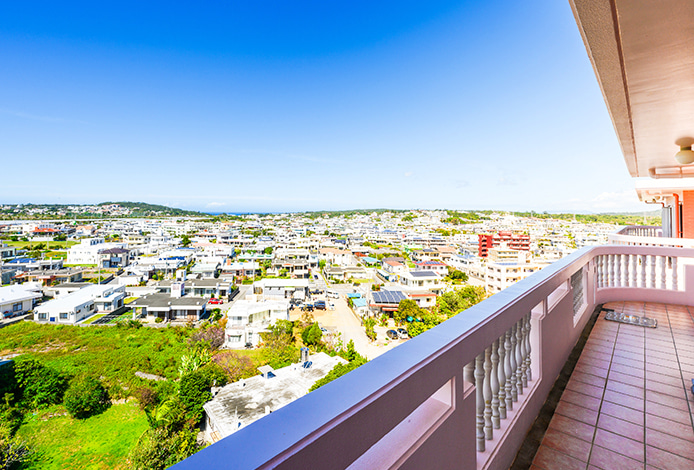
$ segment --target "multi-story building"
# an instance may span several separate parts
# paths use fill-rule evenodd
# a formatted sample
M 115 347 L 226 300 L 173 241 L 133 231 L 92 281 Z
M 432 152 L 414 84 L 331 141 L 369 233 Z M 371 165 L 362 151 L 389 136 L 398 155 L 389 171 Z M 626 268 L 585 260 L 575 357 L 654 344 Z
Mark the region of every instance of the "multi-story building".
M 488 250 L 491 248 L 497 247 L 503 244 L 514 250 L 530 251 L 530 236 L 526 234 L 521 234 L 505 231 L 500 231 L 495 234 L 478 234 L 478 256 L 485 258 L 488 256 Z

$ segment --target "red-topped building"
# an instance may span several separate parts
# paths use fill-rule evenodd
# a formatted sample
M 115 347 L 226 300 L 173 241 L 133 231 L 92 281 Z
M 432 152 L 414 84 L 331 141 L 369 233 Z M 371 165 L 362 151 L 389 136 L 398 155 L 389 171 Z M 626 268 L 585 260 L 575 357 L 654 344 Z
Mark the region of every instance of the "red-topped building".
M 478 237 L 479 242 L 478 247 L 478 256 L 485 258 L 488 256 L 488 250 L 491 248 L 497 247 L 504 243 L 511 249 L 517 250 L 530 251 L 530 235 L 518 234 L 508 231 L 500 231 L 496 234 L 479 234 Z

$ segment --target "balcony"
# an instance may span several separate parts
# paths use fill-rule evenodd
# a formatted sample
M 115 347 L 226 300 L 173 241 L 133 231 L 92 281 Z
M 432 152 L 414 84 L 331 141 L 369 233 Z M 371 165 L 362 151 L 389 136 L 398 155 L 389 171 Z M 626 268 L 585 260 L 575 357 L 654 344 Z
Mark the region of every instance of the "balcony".
M 499 293 L 437 327 L 409 341 L 335 381 L 278 410 L 177 465 L 177 469 L 215 468 L 348 468 L 352 469 L 409 468 L 509 468 L 579 337 L 598 306 L 612 302 L 630 302 L 691 305 L 694 282 L 694 250 L 667 247 L 605 246 L 583 249 Z M 610 328 L 599 320 L 600 331 Z M 589 360 L 581 359 L 589 367 Z

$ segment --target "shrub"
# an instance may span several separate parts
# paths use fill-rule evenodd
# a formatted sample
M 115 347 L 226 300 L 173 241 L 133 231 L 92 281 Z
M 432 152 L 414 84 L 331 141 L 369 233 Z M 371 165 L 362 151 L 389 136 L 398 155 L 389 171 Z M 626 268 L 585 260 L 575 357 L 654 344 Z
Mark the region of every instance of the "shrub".
M 64 405 L 70 414 L 74 417 L 80 419 L 84 419 L 103 412 L 110 406 L 110 399 L 108 393 L 101 383 L 96 379 L 92 377 L 84 377 L 72 381 L 64 396 Z
M 30 450 L 26 443 L 17 437 L 2 423 L 0 423 L 0 469 L 9 469 L 14 468 L 18 465 L 26 461 L 30 454 Z
M 197 431 L 186 429 L 174 432 L 166 428 L 155 428 L 145 432 L 131 452 L 128 459 L 128 467 L 134 470 L 163 470 L 183 460 L 199 450 L 196 440 Z
M 223 328 L 215 326 L 211 326 L 211 327 L 201 330 L 194 334 L 189 340 L 189 345 L 195 345 L 199 344 L 203 345 L 212 351 L 219 349 L 224 344 L 225 338 L 225 333 Z
M 160 316 L 156 317 L 155 322 L 156 323 L 162 323 L 163 321 L 163 317 L 158 317 Z
M 67 378 L 50 368 L 45 366 L 38 361 L 33 359 L 25 359 L 15 363 L 15 375 L 17 383 L 21 391 L 22 396 L 21 400 L 24 405 L 32 408 L 36 408 L 47 405 L 58 404 L 62 401 L 68 382 Z

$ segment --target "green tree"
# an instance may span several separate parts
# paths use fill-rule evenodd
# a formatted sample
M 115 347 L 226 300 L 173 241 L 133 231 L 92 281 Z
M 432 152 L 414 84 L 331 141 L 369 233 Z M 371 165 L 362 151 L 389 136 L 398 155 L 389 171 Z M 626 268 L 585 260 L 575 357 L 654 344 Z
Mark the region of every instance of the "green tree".
M 72 381 L 64 396 L 64 404 L 69 413 L 75 418 L 82 419 L 104 412 L 111 404 L 108 393 L 101 383 L 96 379 L 92 377 L 83 377 Z
M 376 332 L 375 332 L 374 328 L 376 324 L 376 320 L 372 317 L 368 317 L 363 320 L 363 323 L 365 328 L 365 332 L 368 338 L 373 341 L 376 340 L 377 336 Z
M 393 313 L 393 317 L 397 325 L 401 325 L 405 322 L 408 316 L 414 318 L 419 317 L 421 309 L 414 300 L 410 299 L 404 299 L 399 302 L 397 310 Z
M 191 241 L 188 235 L 183 235 L 181 241 L 182 246 L 186 247 L 190 245 L 191 243 Z
M 264 254 L 268 254 L 268 255 L 273 253 L 273 248 L 271 247 L 266 247 L 263 251 Z
M 302 332 L 302 339 L 305 345 L 317 345 L 320 343 L 322 336 L 322 332 L 318 324 L 319 323 L 313 323 Z

